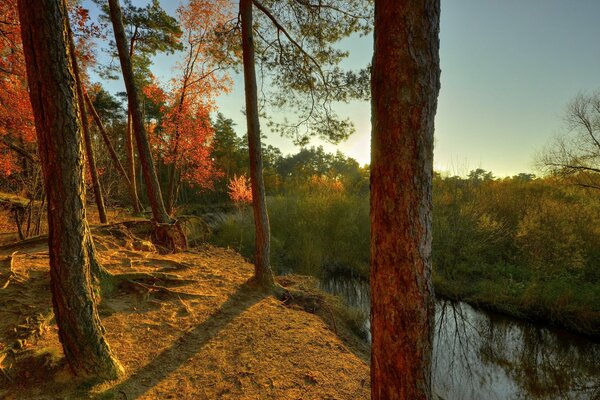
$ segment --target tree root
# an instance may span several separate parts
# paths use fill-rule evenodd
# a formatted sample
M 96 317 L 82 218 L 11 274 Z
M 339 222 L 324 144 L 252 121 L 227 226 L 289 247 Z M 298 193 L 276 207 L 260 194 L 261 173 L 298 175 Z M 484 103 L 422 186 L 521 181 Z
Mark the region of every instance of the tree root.
M 133 281 L 140 282 L 145 284 L 154 285 L 158 283 L 169 284 L 173 286 L 181 286 L 196 282 L 195 280 L 181 278 L 179 275 L 161 272 L 146 273 L 144 272 L 133 272 L 131 273 L 113 274 L 112 279 L 118 281 Z
M 321 309 L 322 310 L 326 311 L 329 316 L 330 321 L 330 325 L 335 334 L 338 335 L 338 330 L 335 315 L 323 296 L 319 294 L 306 292 L 301 290 L 294 290 L 286 289 L 285 296 L 282 298 L 282 302 L 285 306 L 290 307 L 296 306 L 312 314 L 320 314 Z
M 102 292 L 109 297 L 117 289 L 127 292 L 143 293 L 149 296 L 150 294 L 155 293 L 159 295 L 161 299 L 187 299 L 203 297 L 205 296 L 171 289 L 166 286 L 181 286 L 196 282 L 195 280 L 181 278 L 179 275 L 161 272 L 154 272 L 150 273 L 142 272 L 122 273 L 114 274 L 104 270 L 103 276 L 101 280 Z
M 132 280 L 126 280 L 120 283 L 120 288 L 130 289 L 131 287 L 139 289 L 140 288 L 145 290 L 148 295 L 152 293 L 157 293 L 161 299 L 180 299 L 178 300 L 187 299 L 200 298 L 205 296 L 186 292 L 176 291 L 163 286 L 146 284 L 138 281 Z
M 18 252 L 19 251 L 14 251 L 9 257 L 2 261 L 8 261 L 8 269 L 9 271 L 8 278 L 5 283 L 1 286 L 0 285 L 0 289 L 6 289 L 12 281 L 21 284 L 25 281 L 21 278 L 19 276 L 15 271 L 13 267 L 14 267 L 14 260 L 15 256 Z
M 187 250 L 188 246 L 187 239 L 179 221 L 175 221 L 174 223 L 160 224 L 162 223 L 155 223 L 152 235 L 152 241 L 157 249 L 162 254 L 175 253 Z

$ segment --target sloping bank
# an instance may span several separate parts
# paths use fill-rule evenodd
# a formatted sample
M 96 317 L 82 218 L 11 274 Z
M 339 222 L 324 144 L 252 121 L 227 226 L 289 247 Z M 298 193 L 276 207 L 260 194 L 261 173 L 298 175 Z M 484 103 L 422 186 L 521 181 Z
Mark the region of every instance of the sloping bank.
M 0 398 L 21 399 L 67 398 L 136 399 L 279 399 L 304 398 L 368 399 L 370 395 L 368 348 L 347 326 L 343 308 L 337 300 L 318 291 L 312 278 L 292 276 L 282 278 L 280 283 L 290 289 L 293 296 L 284 302 L 245 283 L 253 274 L 253 267 L 234 251 L 205 245 L 177 255 L 160 255 L 143 246 L 143 239 L 137 243 L 128 235 L 113 235 L 114 231 L 123 232 L 122 226 L 118 229 L 98 229 L 95 236 L 101 262 L 113 273 L 159 273 L 177 275 L 179 282 L 176 286 L 168 286 L 174 281 L 142 286 L 122 287 L 103 299 L 100 308 L 109 343 L 126 369 L 126 375 L 119 381 L 90 386 L 72 376 L 64 364 L 56 327 L 51 319 L 37 320 L 36 313 L 49 310 L 48 269 L 48 249 L 39 242 L 17 248 L 0 249 L 0 257 L 12 257 L 10 271 L 0 271 L 0 276 L 16 276 L 0 293 L 0 349 L 8 350 L 0 366 Z M 31 321 L 31 329 L 13 329 L 23 321 Z

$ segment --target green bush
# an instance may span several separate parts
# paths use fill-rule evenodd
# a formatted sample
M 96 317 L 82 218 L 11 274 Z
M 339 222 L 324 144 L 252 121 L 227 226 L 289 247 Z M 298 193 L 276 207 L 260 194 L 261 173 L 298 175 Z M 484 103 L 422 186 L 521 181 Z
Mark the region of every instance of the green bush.
M 348 193 L 342 188 L 337 188 L 326 185 L 311 188 L 299 187 L 296 191 L 268 198 L 269 215 L 272 236 L 271 243 L 272 263 L 277 272 L 292 272 L 320 276 L 324 271 L 344 269 L 363 274 L 368 273 L 369 253 L 369 199 Z M 254 251 L 254 231 L 251 210 L 245 210 L 228 217 L 213 235 L 213 242 L 221 246 L 225 245 L 236 249 L 247 258 L 252 258 Z

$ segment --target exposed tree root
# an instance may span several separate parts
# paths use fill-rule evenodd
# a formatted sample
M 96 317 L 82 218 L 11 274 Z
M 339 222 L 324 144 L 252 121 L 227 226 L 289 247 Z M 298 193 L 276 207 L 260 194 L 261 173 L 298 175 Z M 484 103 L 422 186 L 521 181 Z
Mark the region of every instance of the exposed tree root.
M 103 294 L 109 296 L 117 289 L 129 292 L 143 293 L 146 294 L 155 293 L 160 295 L 162 299 L 185 299 L 203 297 L 203 296 L 185 292 L 173 290 L 166 286 L 176 287 L 190 284 L 195 282 L 195 280 L 181 278 L 179 275 L 161 272 L 137 272 L 113 274 L 104 269 L 100 282 Z
M 330 326 L 335 333 L 338 334 L 338 329 L 334 312 L 328 304 L 323 294 L 317 291 L 310 291 L 303 287 L 299 290 L 282 287 L 285 291 L 284 297 L 282 298 L 282 302 L 289 307 L 298 307 L 309 313 L 316 314 L 322 314 L 322 311 L 325 311 L 328 317 Z M 284 278 L 279 279 L 285 286 L 286 282 Z
M 181 286 L 197 282 L 194 280 L 181 278 L 179 275 L 161 272 L 154 272 L 150 273 L 142 272 L 129 273 L 113 274 L 111 279 L 118 281 L 134 281 L 155 286 L 158 283 L 168 284 L 172 286 Z
M 186 236 L 179 221 L 174 222 L 176 223 L 166 224 L 155 223 L 152 235 L 152 241 L 160 253 L 164 254 L 181 252 L 187 250 L 188 246 Z
M 165 300 L 166 299 L 184 299 L 201 298 L 205 296 L 197 294 L 173 290 L 163 286 L 155 285 L 149 285 L 138 281 L 130 280 L 126 280 L 121 282 L 120 287 L 123 289 L 133 289 L 135 290 L 140 288 L 145 290 L 147 294 L 155 293 L 159 295 L 161 299 Z
M 8 277 L 6 281 L 0 288 L 1 289 L 6 289 L 11 282 L 15 282 L 21 284 L 25 281 L 15 272 L 13 267 L 14 265 L 14 258 L 18 251 L 14 251 L 10 256 L 3 260 L 2 259 L 3 263 L 8 264 Z
M 268 292 L 278 299 L 285 302 L 285 301 L 290 295 L 289 290 L 278 283 L 273 281 L 257 279 L 257 277 L 255 276 L 248 280 L 248 284 L 264 291 Z

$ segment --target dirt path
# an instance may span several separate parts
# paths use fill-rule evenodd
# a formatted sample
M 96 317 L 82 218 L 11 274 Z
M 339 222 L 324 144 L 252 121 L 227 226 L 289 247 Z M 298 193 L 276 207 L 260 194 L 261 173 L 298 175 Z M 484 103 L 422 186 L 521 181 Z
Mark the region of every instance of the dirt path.
M 287 305 L 247 284 L 254 268 L 232 250 L 206 246 L 189 253 L 161 256 L 154 253 L 99 246 L 102 262 L 112 272 L 166 272 L 179 275 L 182 284 L 169 288 L 187 295 L 172 296 L 150 287 L 139 287 L 137 291 L 119 290 L 103 300 L 100 310 L 109 342 L 128 372 L 120 381 L 91 386 L 75 379 L 64 365 L 55 327 L 51 319 L 47 250 L 36 246 L 31 252 L 21 249 L 13 258 L 11 273 L 5 264 L 9 256 L 4 252 L 4 264 L 0 262 L 0 289 L 10 274 L 17 276 L 0 293 L 0 352 L 4 351 L 5 357 L 0 366 L 0 399 L 70 399 L 89 398 L 112 399 L 369 399 L 369 372 L 366 347 L 348 333 L 339 320 L 336 325 L 327 317 L 305 311 L 308 307 Z M 285 280 L 286 285 L 310 285 L 310 279 L 292 277 Z M 14 326 L 23 326 L 17 334 Z

